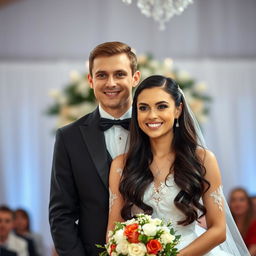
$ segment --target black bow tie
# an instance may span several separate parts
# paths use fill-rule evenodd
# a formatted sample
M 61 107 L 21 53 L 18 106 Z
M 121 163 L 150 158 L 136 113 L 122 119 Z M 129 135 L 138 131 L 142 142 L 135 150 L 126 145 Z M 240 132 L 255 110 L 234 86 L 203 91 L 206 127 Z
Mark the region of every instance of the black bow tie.
M 126 129 L 127 130 L 129 130 L 129 127 L 131 118 L 129 118 L 121 120 L 116 120 L 104 118 L 100 118 L 100 121 L 99 126 L 102 131 L 105 131 L 110 128 L 114 125 L 119 125 Z

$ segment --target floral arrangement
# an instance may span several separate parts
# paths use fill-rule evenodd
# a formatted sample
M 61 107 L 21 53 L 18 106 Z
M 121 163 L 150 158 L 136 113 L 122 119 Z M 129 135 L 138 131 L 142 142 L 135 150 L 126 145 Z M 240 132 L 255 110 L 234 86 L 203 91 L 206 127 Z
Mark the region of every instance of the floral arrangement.
M 113 231 L 110 231 L 108 235 L 109 239 L 108 243 L 103 247 L 98 245 L 97 247 L 106 249 L 99 255 L 104 256 L 108 255 L 113 256 L 155 256 L 153 255 L 161 256 L 175 256 L 179 253 L 175 246 L 178 244 L 180 237 L 179 235 L 175 235 L 175 231 L 171 227 L 171 222 L 165 225 L 163 221 L 157 218 L 151 218 L 151 216 L 144 214 L 137 214 L 134 218 L 125 222 L 118 222 L 116 223 Z
M 70 71 L 70 80 L 66 87 L 62 91 L 54 89 L 50 91 L 50 96 L 54 99 L 54 103 L 47 110 L 47 114 L 52 115 L 58 115 L 58 120 L 57 127 L 60 127 L 71 122 L 92 111 L 96 107 L 97 103 L 94 96 L 93 90 L 91 89 L 87 80 L 87 73 L 81 74 L 77 71 Z M 207 85 L 202 82 L 198 83 L 185 71 L 180 71 L 173 68 L 173 60 L 168 58 L 162 61 L 157 61 L 149 54 L 147 55 L 142 55 L 138 56 L 138 69 L 141 73 L 141 80 L 153 74 L 158 74 L 170 77 L 176 80 L 183 91 L 189 104 L 199 123 L 203 123 L 207 120 L 207 116 L 209 111 L 209 103 L 211 99 L 206 93 Z

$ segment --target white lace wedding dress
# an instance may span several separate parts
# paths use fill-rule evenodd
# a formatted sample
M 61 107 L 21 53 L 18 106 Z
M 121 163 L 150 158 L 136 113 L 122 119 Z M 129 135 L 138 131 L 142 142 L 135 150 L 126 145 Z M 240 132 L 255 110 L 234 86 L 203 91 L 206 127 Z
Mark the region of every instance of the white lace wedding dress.
M 205 231 L 204 229 L 199 226 L 196 221 L 186 226 L 177 225 L 177 221 L 185 218 L 182 212 L 175 207 L 174 203 L 174 199 L 180 190 L 178 186 L 175 184 L 173 175 L 169 175 L 167 179 L 166 183 L 161 183 L 157 190 L 153 182 L 149 186 L 146 190 L 144 196 L 143 201 L 148 205 L 149 205 L 153 208 L 153 212 L 152 217 L 163 219 L 167 222 L 171 221 L 173 227 L 178 235 L 181 235 L 180 243 L 176 246 L 179 250 L 187 246 L 193 241 L 201 234 Z M 220 247 L 216 247 L 204 256 L 237 256 L 223 251 Z M 133 214 L 139 213 L 140 209 L 136 207 L 132 207 Z

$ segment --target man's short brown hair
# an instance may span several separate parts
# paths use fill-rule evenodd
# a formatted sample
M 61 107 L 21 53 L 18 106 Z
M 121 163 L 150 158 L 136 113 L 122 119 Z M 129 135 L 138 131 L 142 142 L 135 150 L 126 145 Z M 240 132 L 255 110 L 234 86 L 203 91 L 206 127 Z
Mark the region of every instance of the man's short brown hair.
M 14 218 L 14 213 L 8 206 L 4 205 L 0 205 L 0 212 L 4 212 L 11 213 L 9 214 L 13 217 L 11 218 Z
M 89 70 L 91 77 L 92 75 L 93 63 L 94 59 L 100 56 L 113 56 L 113 55 L 125 53 L 129 59 L 130 61 L 130 66 L 133 74 L 136 72 L 137 68 L 137 60 L 136 56 L 132 51 L 131 47 L 124 43 L 115 41 L 116 42 L 106 42 L 99 45 L 94 48 L 91 52 L 89 58 Z

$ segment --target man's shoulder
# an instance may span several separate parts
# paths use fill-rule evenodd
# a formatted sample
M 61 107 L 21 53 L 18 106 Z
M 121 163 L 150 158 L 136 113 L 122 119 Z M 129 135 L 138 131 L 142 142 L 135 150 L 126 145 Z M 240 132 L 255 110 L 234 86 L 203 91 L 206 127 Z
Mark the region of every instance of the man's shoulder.
M 57 130 L 59 130 L 63 133 L 68 133 L 73 131 L 80 127 L 80 126 L 88 124 L 93 117 L 98 114 L 98 109 L 95 110 L 85 115 L 71 123 L 62 127 Z
M 8 247 L 11 248 L 27 249 L 27 241 L 24 239 L 15 235 L 16 234 L 11 233 L 10 235 L 9 233 L 8 242 Z

